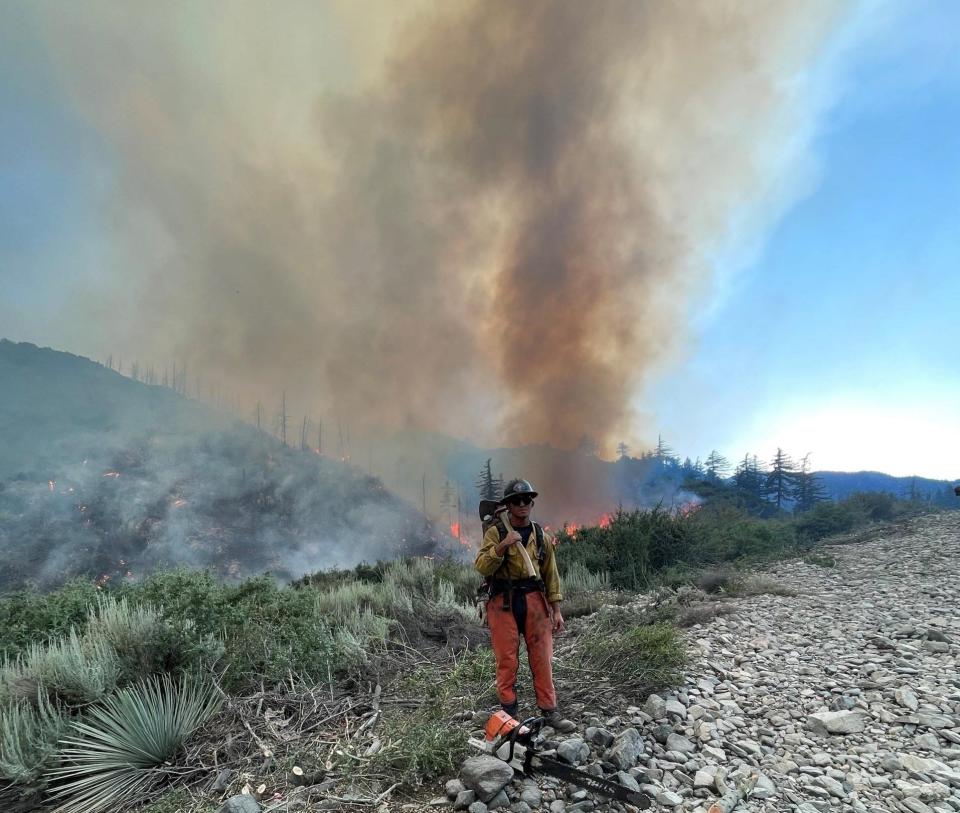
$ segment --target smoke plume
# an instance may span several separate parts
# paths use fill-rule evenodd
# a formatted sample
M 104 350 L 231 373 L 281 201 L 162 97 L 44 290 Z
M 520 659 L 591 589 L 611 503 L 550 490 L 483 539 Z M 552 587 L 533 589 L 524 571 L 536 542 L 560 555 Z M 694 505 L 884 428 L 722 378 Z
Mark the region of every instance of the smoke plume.
M 607 444 L 635 431 L 633 407 L 650 373 L 679 352 L 690 301 L 710 291 L 710 256 L 747 209 L 773 206 L 806 143 L 816 102 L 806 77 L 841 20 L 833 2 L 691 2 L 474 0 L 424 5 L 287 3 L 46 5 L 39 12 L 66 91 L 100 137 L 110 252 L 103 285 L 73 304 L 75 325 L 97 324 L 97 347 L 147 361 L 180 360 L 200 380 L 219 383 L 247 405 L 286 392 L 304 410 L 368 423 L 446 431 L 488 442 L 574 444 L 585 434 Z

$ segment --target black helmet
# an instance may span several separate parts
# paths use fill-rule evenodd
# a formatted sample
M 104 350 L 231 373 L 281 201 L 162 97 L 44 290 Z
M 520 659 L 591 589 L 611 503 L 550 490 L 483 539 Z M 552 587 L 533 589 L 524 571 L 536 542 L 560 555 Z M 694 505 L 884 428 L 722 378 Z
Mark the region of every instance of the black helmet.
M 507 502 L 511 497 L 521 495 L 530 497 L 532 500 L 539 496 L 531 484 L 526 480 L 517 478 L 509 481 L 504 488 L 504 493 L 501 502 Z

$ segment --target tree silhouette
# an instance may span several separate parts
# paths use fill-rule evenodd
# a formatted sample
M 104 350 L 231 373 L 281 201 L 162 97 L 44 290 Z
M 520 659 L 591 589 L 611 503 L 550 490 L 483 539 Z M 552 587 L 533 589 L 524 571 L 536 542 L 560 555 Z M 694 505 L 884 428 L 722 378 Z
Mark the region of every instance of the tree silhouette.
M 707 478 L 712 481 L 716 481 L 724 477 L 729 473 L 730 467 L 729 461 L 715 450 L 712 450 L 706 459 L 705 463 L 705 467 Z
M 784 503 L 790 500 L 796 486 L 797 476 L 795 465 L 788 455 L 779 446 L 771 463 L 771 469 L 767 475 L 765 483 L 765 494 L 778 508 L 782 508 Z
M 488 458 L 478 475 L 475 484 L 481 499 L 495 500 L 499 499 L 502 489 L 502 484 L 492 474 L 491 464 L 492 459 Z
M 736 488 L 744 494 L 758 500 L 763 498 L 764 490 L 764 475 L 760 467 L 757 457 L 748 453 L 738 465 L 734 474 L 734 481 Z
M 795 485 L 791 496 L 794 501 L 794 512 L 804 512 L 810 510 L 817 503 L 828 499 L 826 492 L 821 481 L 812 473 L 809 460 L 810 452 L 801 458 L 799 469 L 795 473 Z

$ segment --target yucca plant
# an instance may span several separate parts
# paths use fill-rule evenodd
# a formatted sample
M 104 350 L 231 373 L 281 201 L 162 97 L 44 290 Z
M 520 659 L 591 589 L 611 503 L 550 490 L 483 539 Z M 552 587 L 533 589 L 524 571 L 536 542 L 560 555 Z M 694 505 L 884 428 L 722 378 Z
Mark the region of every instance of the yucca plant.
M 20 699 L 0 707 L 0 777 L 27 790 L 37 784 L 54 759 L 59 738 L 64 734 L 68 724 L 59 712 L 42 693 L 39 692 L 33 703 Z
M 173 680 L 169 675 L 142 681 L 118 692 L 90 710 L 84 718 L 74 723 L 70 736 L 60 739 L 62 766 L 50 771 L 49 777 L 56 786 L 51 795 L 60 802 L 55 813 L 94 813 L 128 804 L 154 785 L 162 775 L 157 769 L 173 757 L 186 738 L 219 709 L 222 699 L 212 684 L 188 677 Z

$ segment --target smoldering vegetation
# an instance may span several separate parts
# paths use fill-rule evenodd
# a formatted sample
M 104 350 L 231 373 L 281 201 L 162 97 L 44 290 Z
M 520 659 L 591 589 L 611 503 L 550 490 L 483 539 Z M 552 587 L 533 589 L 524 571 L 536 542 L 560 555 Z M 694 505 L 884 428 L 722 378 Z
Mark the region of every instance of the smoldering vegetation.
M 433 553 L 440 537 L 423 515 L 391 494 L 380 482 L 341 462 L 284 446 L 275 439 L 161 388 L 141 385 L 82 358 L 0 341 L 0 433 L 4 451 L 0 480 L 0 546 L 7 563 L 0 586 L 8 587 L 28 582 L 47 588 L 77 575 L 104 580 L 136 578 L 155 570 L 180 566 L 209 569 L 227 579 L 269 571 L 284 579 L 320 569 L 352 566 L 362 561 Z

